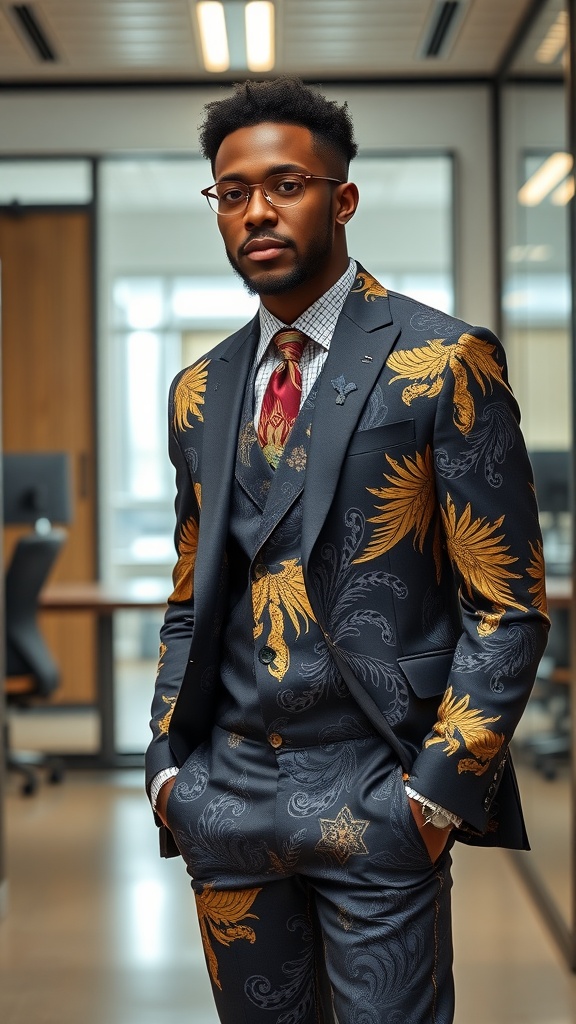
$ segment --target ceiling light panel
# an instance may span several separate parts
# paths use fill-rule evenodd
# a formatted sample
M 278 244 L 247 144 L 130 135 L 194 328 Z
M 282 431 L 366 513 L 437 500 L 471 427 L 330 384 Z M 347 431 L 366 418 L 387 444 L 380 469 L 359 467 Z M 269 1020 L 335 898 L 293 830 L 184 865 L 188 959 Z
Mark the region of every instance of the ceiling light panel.
M 547 33 L 537 49 L 535 55 L 538 62 L 542 64 L 553 64 L 563 52 L 566 48 L 568 36 L 568 15 L 567 11 L 561 11 L 550 27 Z
M 230 58 L 224 5 L 218 0 L 200 0 L 195 5 L 195 11 L 198 21 L 203 63 L 206 71 L 211 72 L 225 72 L 230 66 Z
M 273 69 L 275 62 L 275 17 L 274 4 L 268 0 L 250 0 L 245 8 L 246 54 L 248 69 L 253 72 L 266 72 Z
M 538 76 L 547 76 L 554 75 L 561 82 L 563 74 L 562 56 L 565 51 L 563 43 L 564 31 L 563 25 L 566 6 L 565 0 L 548 0 L 540 5 L 540 9 L 515 57 L 512 70 L 515 76 L 533 75 Z

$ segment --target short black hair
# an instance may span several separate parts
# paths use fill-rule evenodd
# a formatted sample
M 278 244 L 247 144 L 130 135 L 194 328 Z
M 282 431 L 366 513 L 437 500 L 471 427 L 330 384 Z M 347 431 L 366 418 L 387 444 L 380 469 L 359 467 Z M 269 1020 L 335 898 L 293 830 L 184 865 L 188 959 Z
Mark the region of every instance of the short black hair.
M 210 161 L 213 170 L 217 152 L 225 137 L 240 128 L 267 122 L 302 126 L 309 129 L 318 147 L 329 149 L 342 160 L 347 171 L 350 162 L 357 153 L 352 120 L 346 103 L 340 105 L 335 101 L 330 101 L 317 90 L 305 84 L 297 77 L 283 76 L 274 80 L 260 81 L 249 80 L 235 84 L 233 95 L 224 99 L 210 102 L 205 107 L 205 118 L 199 129 L 199 140 L 202 153 Z

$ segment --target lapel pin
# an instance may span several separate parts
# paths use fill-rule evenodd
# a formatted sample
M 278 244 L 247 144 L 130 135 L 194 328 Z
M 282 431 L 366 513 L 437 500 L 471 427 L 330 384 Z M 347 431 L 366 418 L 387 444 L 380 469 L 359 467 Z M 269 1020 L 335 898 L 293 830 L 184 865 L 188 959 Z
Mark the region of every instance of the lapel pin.
M 362 359 L 361 361 L 364 363 L 370 363 L 373 361 L 373 357 L 369 355 L 365 355 Z
M 331 384 L 337 393 L 336 404 L 343 405 L 348 394 L 359 389 L 354 382 L 346 383 L 344 376 L 342 375 L 337 378 L 331 380 Z

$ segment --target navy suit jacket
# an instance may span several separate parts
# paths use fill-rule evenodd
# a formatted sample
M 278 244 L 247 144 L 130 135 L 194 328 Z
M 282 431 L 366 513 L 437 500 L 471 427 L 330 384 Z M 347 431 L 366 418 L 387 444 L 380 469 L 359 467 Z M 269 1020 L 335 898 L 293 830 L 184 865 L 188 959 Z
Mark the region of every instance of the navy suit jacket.
M 301 575 L 313 614 L 340 669 L 368 697 L 364 706 L 377 728 L 391 730 L 417 790 L 463 818 L 459 838 L 470 843 L 528 847 L 508 746 L 531 689 L 548 630 L 542 549 L 532 475 L 520 429 L 518 408 L 508 383 L 503 349 L 494 335 L 386 289 L 361 267 L 339 318 L 319 385 L 306 464 L 301 543 Z M 221 632 L 226 613 L 228 513 L 244 391 L 259 337 L 258 317 L 177 376 L 170 394 L 170 452 L 177 480 L 174 588 L 161 637 L 159 669 L 152 711 L 152 737 L 146 760 L 148 786 L 158 770 L 182 764 L 211 731 L 218 694 Z M 385 636 L 382 621 L 392 625 Z

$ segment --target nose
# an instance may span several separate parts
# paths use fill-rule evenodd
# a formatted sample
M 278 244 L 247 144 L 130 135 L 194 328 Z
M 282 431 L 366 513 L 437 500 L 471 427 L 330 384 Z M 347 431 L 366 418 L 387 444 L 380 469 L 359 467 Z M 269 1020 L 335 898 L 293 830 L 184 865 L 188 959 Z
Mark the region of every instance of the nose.
M 244 212 L 244 222 L 246 227 L 259 225 L 268 222 L 275 223 L 277 220 L 277 214 L 274 206 L 266 199 L 261 184 L 251 189 L 251 193 Z

